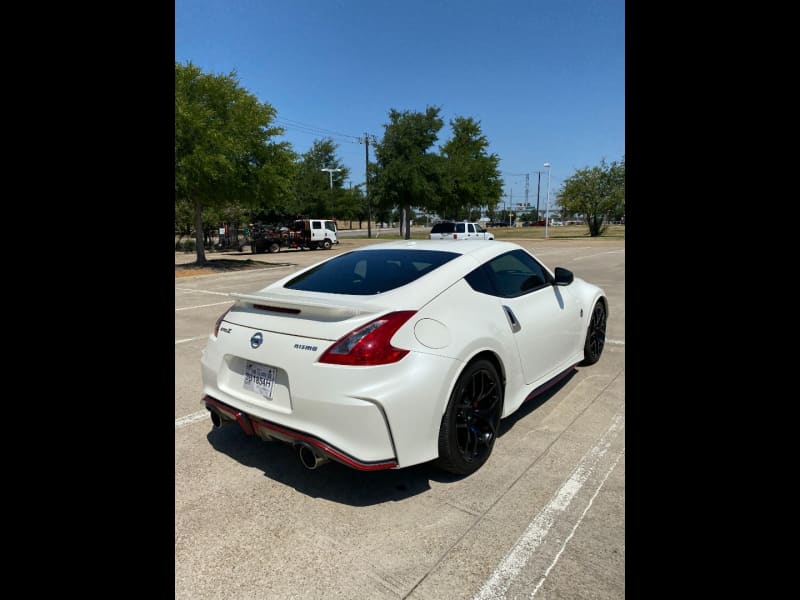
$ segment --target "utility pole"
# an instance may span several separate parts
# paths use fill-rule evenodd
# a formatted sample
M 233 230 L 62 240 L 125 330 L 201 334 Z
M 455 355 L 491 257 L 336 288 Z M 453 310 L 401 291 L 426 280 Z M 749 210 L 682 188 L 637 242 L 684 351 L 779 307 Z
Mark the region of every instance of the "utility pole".
M 358 143 L 365 143 L 365 191 L 368 215 L 368 238 L 371 238 L 371 222 L 372 218 L 371 213 L 371 202 L 369 194 L 369 187 L 368 183 L 369 177 L 369 145 L 371 140 L 374 146 L 377 144 L 377 140 L 375 136 L 365 132 L 363 137 L 358 138 Z
M 550 186 L 551 163 L 547 162 L 542 165 L 548 169 L 547 203 L 546 202 L 545 219 L 545 239 L 549 238 L 548 237 L 548 232 L 549 210 Z
M 529 195 L 529 173 L 526 173 L 525 178 L 525 203 L 526 213 L 527 211 L 529 201 L 528 197 Z
M 537 187 L 537 214 L 536 218 L 538 222 L 539 219 L 539 205 L 540 191 L 541 175 L 541 171 L 537 171 L 538 176 Z

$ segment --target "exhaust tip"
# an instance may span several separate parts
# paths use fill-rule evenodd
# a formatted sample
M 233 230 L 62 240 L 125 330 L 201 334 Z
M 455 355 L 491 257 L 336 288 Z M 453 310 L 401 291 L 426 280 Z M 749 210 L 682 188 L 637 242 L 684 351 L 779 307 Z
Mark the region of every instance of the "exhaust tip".
M 220 416 L 216 411 L 210 409 L 212 423 L 214 427 L 215 428 L 219 428 L 222 426 L 223 422 L 222 418 Z
M 310 470 L 314 470 L 328 461 L 328 458 L 317 454 L 313 448 L 308 444 L 304 443 L 300 443 L 298 446 L 298 452 L 299 458 L 304 467 Z

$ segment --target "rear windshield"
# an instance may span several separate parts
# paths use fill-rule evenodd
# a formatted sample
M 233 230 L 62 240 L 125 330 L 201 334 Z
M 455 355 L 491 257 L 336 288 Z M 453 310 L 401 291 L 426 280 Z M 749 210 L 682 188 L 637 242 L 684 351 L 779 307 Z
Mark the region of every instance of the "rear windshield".
M 430 272 L 457 257 L 457 253 L 429 250 L 387 249 L 350 252 L 336 257 L 301 274 L 284 284 L 285 288 L 299 290 L 330 293 L 358 295 L 373 295 L 392 290 L 407 284 Z
M 455 225 L 451 222 L 448 223 L 441 223 L 435 224 L 431 230 L 431 233 L 453 233 Z

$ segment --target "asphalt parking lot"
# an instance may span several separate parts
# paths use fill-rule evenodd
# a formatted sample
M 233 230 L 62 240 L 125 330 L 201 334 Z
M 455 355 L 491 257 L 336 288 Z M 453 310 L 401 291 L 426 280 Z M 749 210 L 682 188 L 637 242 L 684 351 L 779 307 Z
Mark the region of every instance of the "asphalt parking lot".
M 610 305 L 606 346 L 601 360 L 591 367 L 577 367 L 574 373 L 503 421 L 491 458 L 479 471 L 465 479 L 447 475 L 428 464 L 393 471 L 359 472 L 331 462 L 314 471 L 304 469 L 291 447 L 246 436 L 236 425 L 214 430 L 201 402 L 200 354 L 217 317 L 229 306 L 228 292 L 253 292 L 302 267 L 366 243 L 388 241 L 382 237 L 378 240 L 344 239 L 330 251 L 285 251 L 275 254 L 213 254 L 208 257 L 262 260 L 270 268 L 175 278 L 175 598 L 360 599 L 623 598 L 625 594 L 625 245 L 623 240 L 590 239 L 518 240 L 552 269 L 560 265 L 605 289 Z M 176 264 L 194 261 L 194 254 L 176 253 Z

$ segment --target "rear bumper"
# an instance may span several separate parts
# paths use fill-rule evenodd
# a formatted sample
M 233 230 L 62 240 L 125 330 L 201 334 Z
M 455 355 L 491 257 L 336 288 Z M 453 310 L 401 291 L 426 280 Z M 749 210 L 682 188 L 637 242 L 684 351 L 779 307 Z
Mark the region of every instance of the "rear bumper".
M 393 457 L 388 459 L 375 461 L 362 461 L 320 438 L 305 432 L 290 428 L 243 412 L 210 396 L 205 395 L 202 400 L 208 410 L 217 414 L 223 420 L 237 422 L 247 435 L 256 435 L 266 440 L 276 440 L 292 444 L 301 443 L 306 443 L 312 446 L 326 457 L 358 470 L 371 471 L 396 468 L 399 462 Z
M 452 383 L 463 364 L 454 359 L 413 351 L 399 363 L 370 367 L 351 367 L 318 363 L 318 356 L 326 349 L 322 344 L 314 350 L 297 350 L 295 345 L 310 344 L 306 338 L 268 334 L 259 349 L 248 348 L 253 329 L 231 324 L 231 332 L 224 335 L 242 339 L 224 339 L 225 343 L 211 339 L 201 358 L 202 398 L 208 397 L 219 403 L 225 419 L 238 422 L 245 432 L 271 439 L 302 443 L 306 441 L 332 459 L 352 467 L 372 470 L 376 468 L 401 468 L 435 459 L 438 455 L 438 432 Z M 236 346 L 245 357 L 277 368 L 271 400 L 243 388 L 245 358 L 225 352 L 224 346 Z

